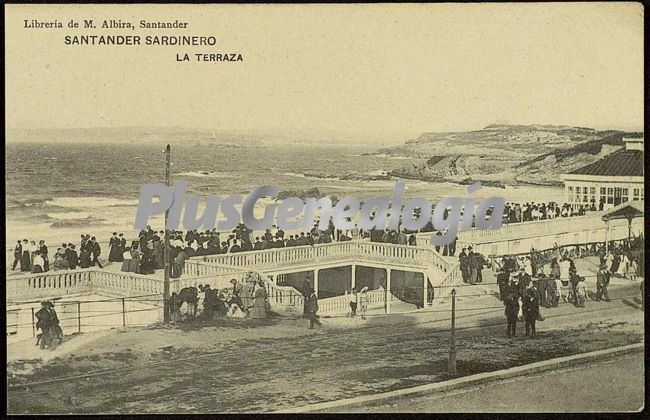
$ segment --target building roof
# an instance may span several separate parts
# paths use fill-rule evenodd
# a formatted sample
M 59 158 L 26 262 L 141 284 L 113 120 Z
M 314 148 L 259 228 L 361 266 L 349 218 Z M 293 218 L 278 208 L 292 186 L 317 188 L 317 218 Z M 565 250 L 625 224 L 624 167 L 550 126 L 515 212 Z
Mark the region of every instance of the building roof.
M 644 211 L 644 201 L 629 201 L 616 206 L 609 210 L 604 212 L 601 218 L 605 221 L 609 220 L 622 219 L 632 219 L 636 217 L 643 217 Z
M 615 152 L 591 164 L 569 172 L 569 174 L 591 175 L 602 176 L 627 176 L 625 177 L 636 176 L 643 177 L 644 173 L 643 151 L 639 150 L 627 150 L 623 149 Z

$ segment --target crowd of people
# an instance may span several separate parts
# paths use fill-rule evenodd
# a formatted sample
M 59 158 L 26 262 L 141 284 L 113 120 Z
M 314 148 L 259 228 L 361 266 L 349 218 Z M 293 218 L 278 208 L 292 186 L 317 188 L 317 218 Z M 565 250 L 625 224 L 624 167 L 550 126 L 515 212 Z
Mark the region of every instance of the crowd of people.
M 504 304 L 508 326 L 506 335 L 514 337 L 517 320 L 523 319 L 526 324 L 526 335 L 535 336 L 535 322 L 542 319 L 539 307 L 551 308 L 557 307 L 560 302 L 570 303 L 579 308 L 584 308 L 588 299 L 609 302 L 608 286 L 612 277 L 628 278 L 635 281 L 641 269 L 636 259 L 644 257 L 636 252 L 639 246 L 643 247 L 643 238 L 639 237 L 629 243 L 610 247 L 607 252 L 600 252 L 598 270 L 596 274 L 596 287 L 591 295 L 586 285 L 584 276 L 578 274 L 574 260 L 568 251 L 556 248 L 549 264 L 539 258 L 539 254 L 534 251 L 523 257 L 507 256 L 502 258 L 497 269 L 497 281 L 500 298 Z M 544 271 L 548 265 L 548 274 Z
M 463 283 L 476 284 L 482 282 L 482 271 L 483 267 L 489 264 L 488 259 L 483 255 L 479 253 L 475 253 L 472 248 L 472 246 L 462 247 L 459 257 L 459 266 L 461 273 Z
M 555 202 L 538 203 L 534 202 L 518 203 L 507 202 L 504 208 L 503 217 L 503 224 L 509 224 L 523 222 L 580 216 L 584 215 L 588 212 L 593 211 L 602 211 L 604 207 L 604 201 L 597 207 L 594 200 L 591 204 L 575 205 L 567 203 L 559 204 Z
M 38 245 L 32 240 L 31 242 L 26 239 L 17 241 L 14 251 L 14 260 L 12 266 L 14 272 L 19 265 L 22 272 L 41 273 L 47 272 L 51 269 L 56 270 L 83 268 L 88 268 L 94 266 L 103 267 L 100 259 L 101 247 L 94 236 L 83 234 L 80 239 L 79 253 L 74 243 L 63 243 L 54 253 L 52 261 L 50 262 L 49 249 L 44 240 L 40 240 Z
M 280 228 L 267 229 L 264 234 L 253 238 L 252 231 L 242 223 L 225 236 L 213 229 L 200 232 L 196 230 L 185 231 L 169 230 L 171 278 L 179 278 L 182 274 L 185 260 L 192 257 L 289 247 L 329 243 L 336 241 L 348 241 L 359 238 L 364 234 L 356 226 L 348 231 L 336 230 L 331 219 L 327 229 L 319 230 L 318 219 L 311 230 L 288 235 Z M 37 246 L 36 241 L 18 240 L 14 250 L 14 260 L 11 269 L 34 273 L 46 272 L 51 269 L 60 270 L 95 267 L 104 268 L 101 259 L 101 246 L 94 236 L 83 234 L 78 248 L 74 243 L 62 244 L 57 250 L 52 261 L 48 254 L 48 247 L 42 239 Z M 138 240 L 128 242 L 123 233 L 114 232 L 108 243 L 108 261 L 112 263 L 121 263 L 121 271 L 142 274 L 153 274 L 156 270 L 164 268 L 164 231 L 154 231 L 149 225 L 145 230 L 139 231 Z
M 202 284 L 197 287 L 187 287 L 177 292 L 173 292 L 170 298 L 171 318 L 174 323 L 183 319 L 181 308 L 183 304 L 187 305 L 187 315 L 192 318 L 197 318 L 204 321 L 213 321 L 218 318 L 242 318 L 261 319 L 268 318 L 270 314 L 270 304 L 268 300 L 268 294 L 263 279 L 252 272 L 247 280 L 243 283 L 231 278 L 232 287 L 224 289 L 212 289 L 209 284 Z

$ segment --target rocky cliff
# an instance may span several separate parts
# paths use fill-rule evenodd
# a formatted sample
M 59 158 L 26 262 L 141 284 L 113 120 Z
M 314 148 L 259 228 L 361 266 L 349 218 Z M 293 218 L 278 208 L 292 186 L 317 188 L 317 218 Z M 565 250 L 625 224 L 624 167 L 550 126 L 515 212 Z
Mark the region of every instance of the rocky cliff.
M 399 146 L 380 149 L 376 153 L 411 158 L 404 166 L 390 172 L 392 176 L 430 181 L 470 182 L 480 180 L 486 185 L 517 184 L 523 183 L 548 185 L 561 184 L 561 174 L 593 162 L 623 146 L 622 137 L 641 137 L 643 133 L 629 133 L 618 131 L 599 131 L 589 128 L 562 126 L 532 125 L 490 125 L 481 130 L 465 132 L 441 133 L 426 133 Z

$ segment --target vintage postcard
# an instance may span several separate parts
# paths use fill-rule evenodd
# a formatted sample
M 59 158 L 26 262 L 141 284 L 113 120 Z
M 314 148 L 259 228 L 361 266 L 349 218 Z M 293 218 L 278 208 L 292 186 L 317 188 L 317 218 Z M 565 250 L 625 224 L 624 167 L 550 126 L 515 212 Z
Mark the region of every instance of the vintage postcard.
M 644 410 L 644 7 L 640 2 L 593 3 L 359 4 L 10 4 L 5 7 L 5 192 L 7 411 L 11 414 L 417 413 L 515 413 L 638 412 Z

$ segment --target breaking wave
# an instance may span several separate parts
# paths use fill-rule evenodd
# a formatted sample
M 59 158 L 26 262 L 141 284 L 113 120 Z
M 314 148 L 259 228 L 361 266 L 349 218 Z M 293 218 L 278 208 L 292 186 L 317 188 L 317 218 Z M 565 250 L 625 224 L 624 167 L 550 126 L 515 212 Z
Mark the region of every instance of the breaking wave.
M 89 208 L 102 208 L 109 207 L 132 206 L 138 206 L 138 200 L 132 199 L 122 199 L 102 197 L 60 197 L 58 198 L 54 198 L 45 202 L 46 205 L 64 208 L 84 209 Z
M 176 174 L 174 175 L 177 176 L 199 177 L 220 178 L 225 178 L 229 177 L 228 174 L 220 173 L 216 172 L 202 171 L 187 171 L 189 172 L 184 172 Z

